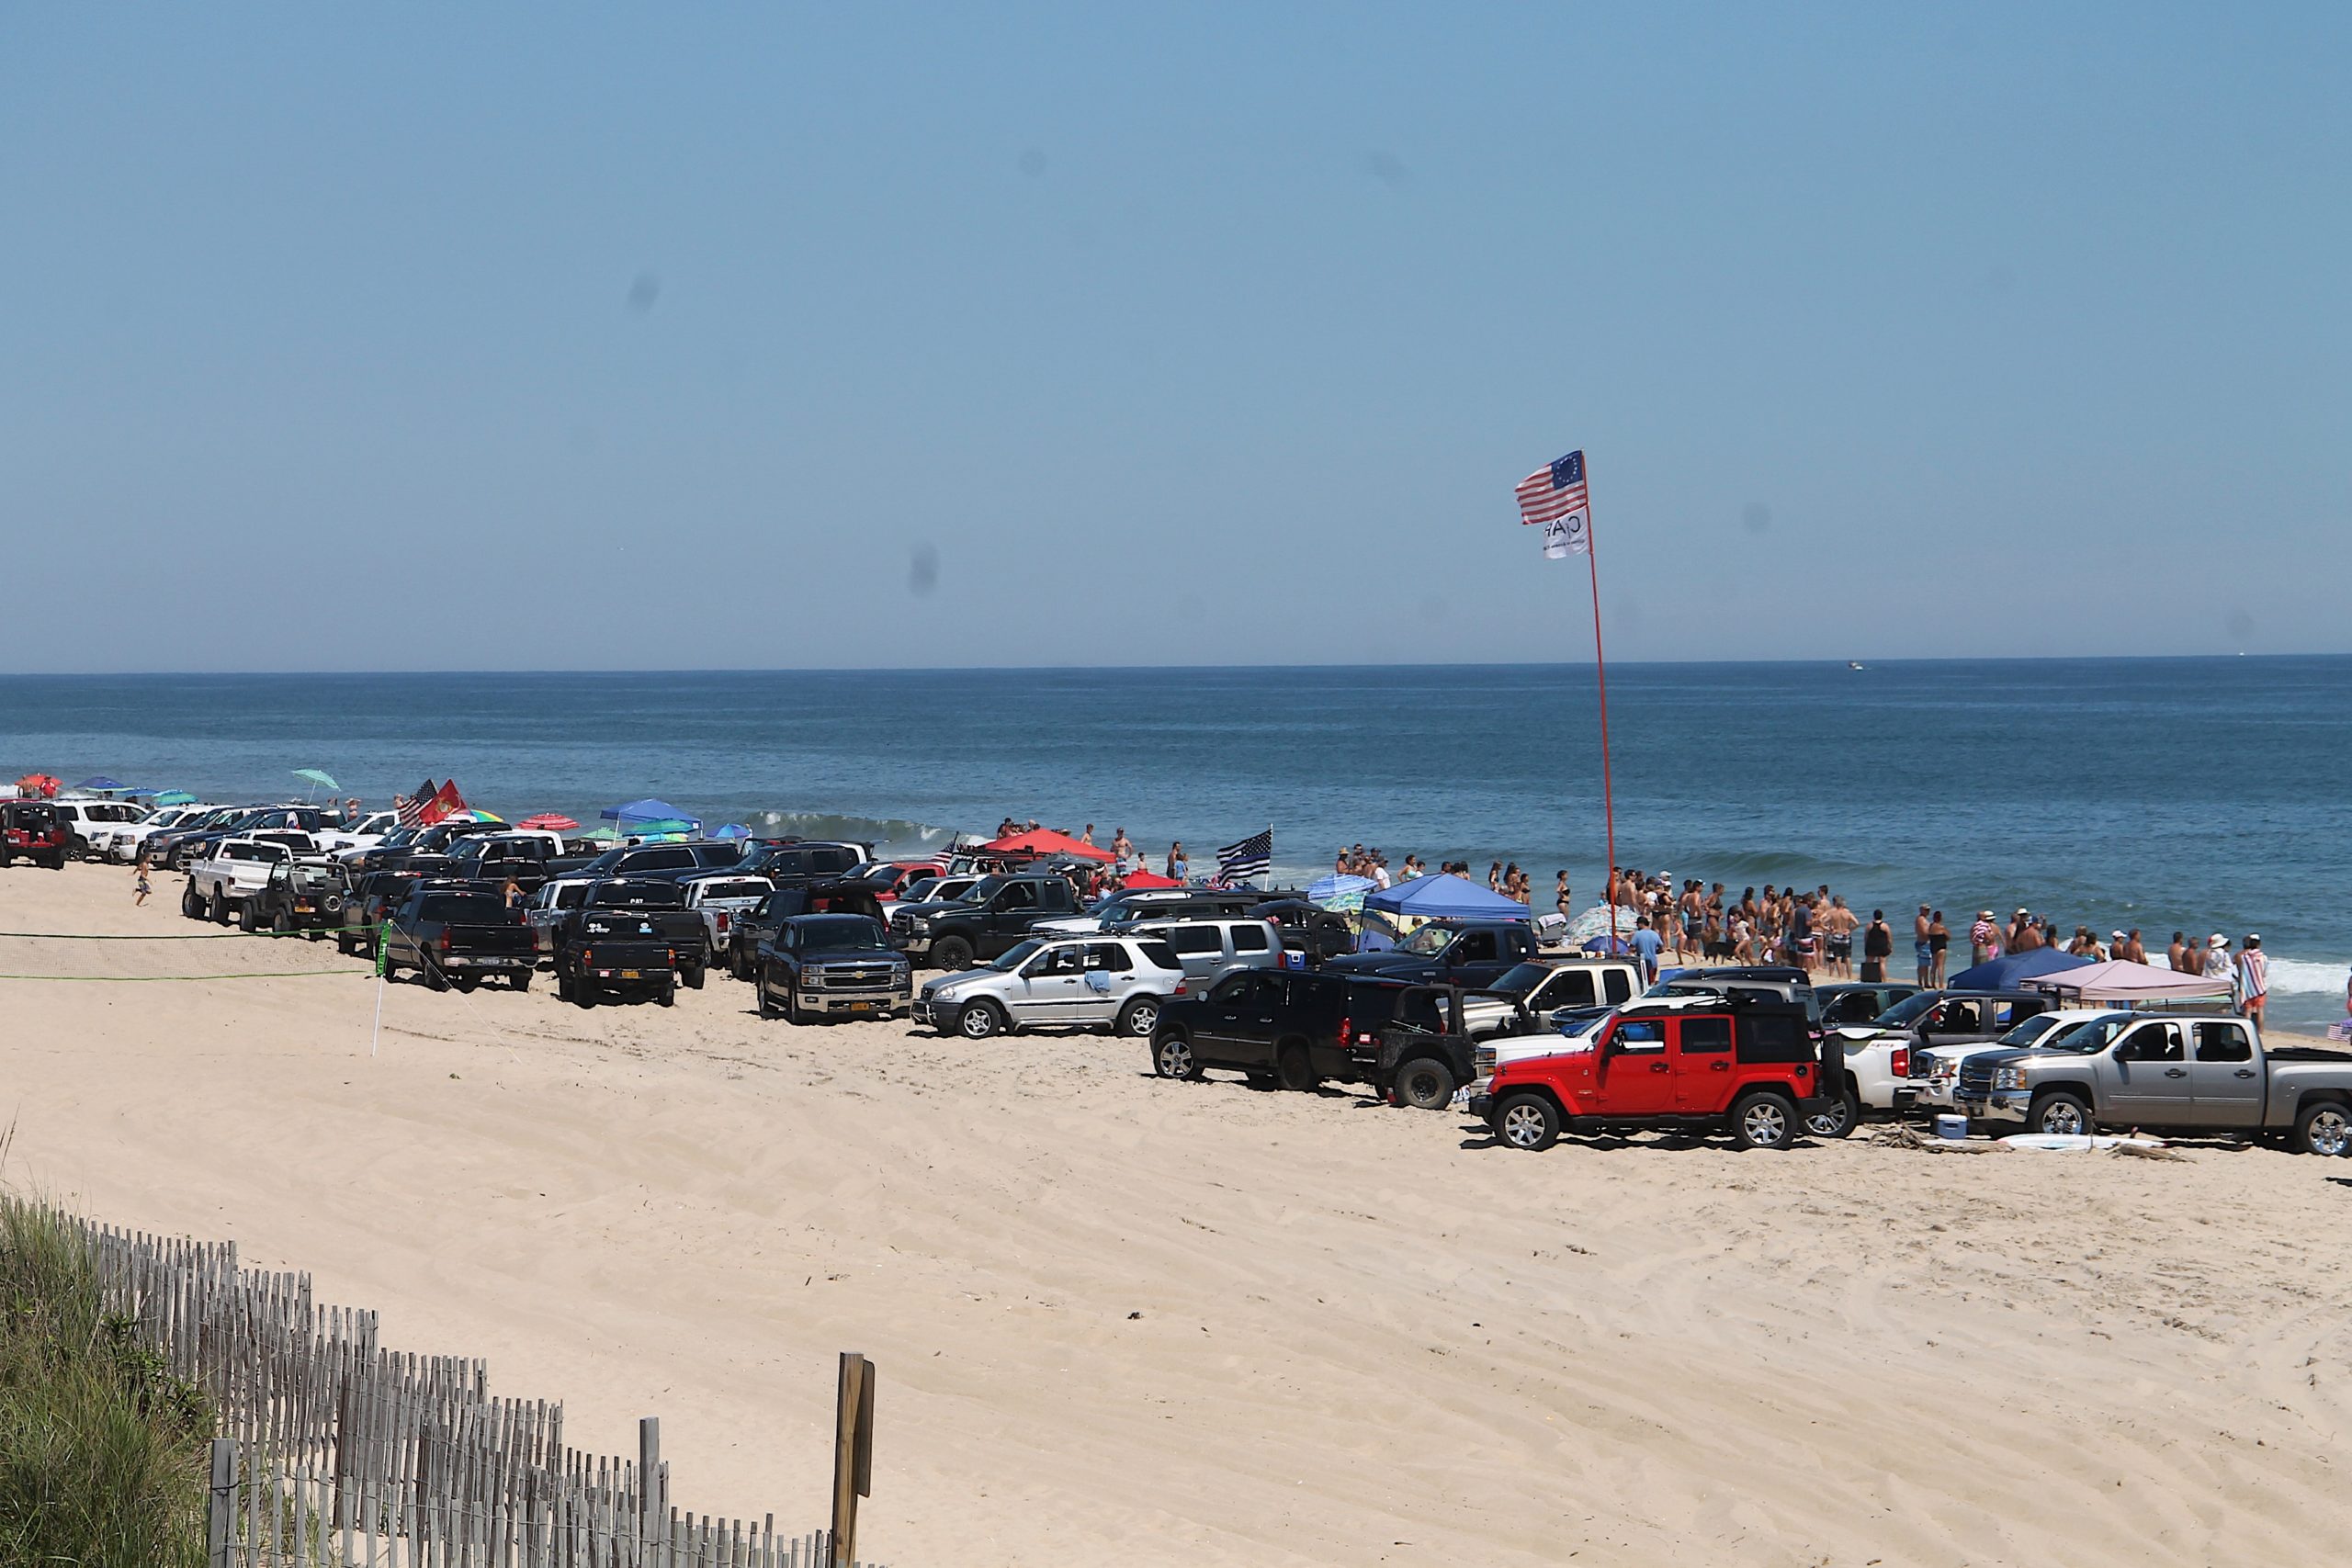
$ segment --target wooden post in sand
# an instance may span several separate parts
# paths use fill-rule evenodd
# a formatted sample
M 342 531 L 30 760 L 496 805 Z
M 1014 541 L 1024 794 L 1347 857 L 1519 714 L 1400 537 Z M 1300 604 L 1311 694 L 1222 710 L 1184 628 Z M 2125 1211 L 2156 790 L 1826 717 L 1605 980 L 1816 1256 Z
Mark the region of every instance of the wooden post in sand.
M 237 1444 L 230 1438 L 215 1438 L 211 1443 L 209 1487 L 208 1500 L 208 1568 L 232 1568 L 234 1523 L 237 1483 Z
M 838 1387 L 831 1550 L 831 1568 L 850 1568 L 854 1562 L 857 1499 L 871 1494 L 871 1482 L 875 1370 L 861 1353 L 841 1353 Z

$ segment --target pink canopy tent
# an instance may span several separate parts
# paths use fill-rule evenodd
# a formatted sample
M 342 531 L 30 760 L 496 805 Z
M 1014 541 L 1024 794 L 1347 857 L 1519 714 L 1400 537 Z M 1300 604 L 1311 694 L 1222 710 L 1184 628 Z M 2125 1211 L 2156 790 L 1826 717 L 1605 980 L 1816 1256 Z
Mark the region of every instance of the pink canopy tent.
M 2087 1002 L 2129 1002 L 2203 998 L 2230 995 L 2231 985 L 2227 976 L 2194 976 L 2156 965 L 2113 960 L 2034 976 L 2022 983 L 2033 988 L 2052 991 Z

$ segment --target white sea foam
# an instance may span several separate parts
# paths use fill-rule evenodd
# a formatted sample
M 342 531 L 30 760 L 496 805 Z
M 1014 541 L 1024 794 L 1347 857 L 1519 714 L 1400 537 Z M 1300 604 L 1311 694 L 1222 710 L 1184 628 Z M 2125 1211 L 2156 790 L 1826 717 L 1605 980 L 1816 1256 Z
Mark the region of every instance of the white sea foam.
M 2274 957 L 2267 964 L 2267 984 L 2273 992 L 2300 992 L 2343 995 L 2348 977 L 2352 977 L 2352 965 L 2343 962 L 2329 963 Z

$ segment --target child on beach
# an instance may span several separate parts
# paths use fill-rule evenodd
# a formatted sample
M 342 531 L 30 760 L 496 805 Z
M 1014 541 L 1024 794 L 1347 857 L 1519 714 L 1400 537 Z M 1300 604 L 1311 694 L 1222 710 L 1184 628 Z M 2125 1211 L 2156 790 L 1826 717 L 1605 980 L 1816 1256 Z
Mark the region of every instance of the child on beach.
M 135 896 L 134 907 L 143 906 L 152 893 L 150 876 L 150 858 L 146 850 L 142 848 L 134 865 Z

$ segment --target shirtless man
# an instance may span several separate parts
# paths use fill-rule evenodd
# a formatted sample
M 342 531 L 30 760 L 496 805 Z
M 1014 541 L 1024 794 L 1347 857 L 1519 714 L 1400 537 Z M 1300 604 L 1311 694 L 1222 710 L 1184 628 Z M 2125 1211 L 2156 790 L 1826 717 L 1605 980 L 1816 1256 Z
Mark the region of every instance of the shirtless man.
M 1832 897 L 1828 909 L 1821 919 L 1826 941 L 1826 958 L 1831 974 L 1837 978 L 1850 979 L 1853 975 L 1852 954 L 1853 934 L 1860 923 L 1858 916 L 1847 907 L 1843 895 Z

